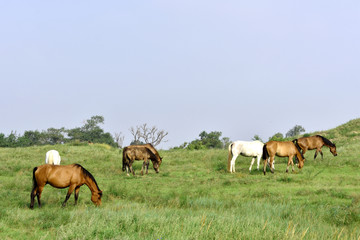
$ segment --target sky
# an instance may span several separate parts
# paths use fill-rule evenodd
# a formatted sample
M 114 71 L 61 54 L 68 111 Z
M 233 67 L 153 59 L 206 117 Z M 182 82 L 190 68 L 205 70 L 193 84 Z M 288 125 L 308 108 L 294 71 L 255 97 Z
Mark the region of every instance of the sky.
M 46 130 L 52 127 L 69 129 L 82 126 L 86 120 L 96 115 L 104 116 L 105 121 L 101 127 L 112 134 L 121 132 L 125 137 L 124 146 L 133 141 L 129 129 L 144 123 L 168 131 L 167 142 L 158 146 L 165 149 L 198 139 L 201 132 L 222 131 L 222 137 L 228 137 L 232 140 L 250 140 L 257 134 L 265 141 L 278 132 L 285 134 L 296 125 L 302 125 L 307 132 L 331 129 L 359 117 L 360 89 L 360 1 L 310 0 L 241 1 L 237 0 L 216 1 L 212 0 L 98 1 L 85 0 L 71 1 L 25 1 L 0 1 L 0 132 L 7 135 L 14 131 L 21 135 L 27 130 Z

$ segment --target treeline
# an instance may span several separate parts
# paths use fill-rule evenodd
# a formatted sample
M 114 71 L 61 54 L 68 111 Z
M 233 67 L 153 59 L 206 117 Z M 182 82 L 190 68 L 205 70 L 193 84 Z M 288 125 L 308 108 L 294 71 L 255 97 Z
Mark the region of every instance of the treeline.
M 204 131 L 199 134 L 199 139 L 196 139 L 190 142 L 185 142 L 181 145 L 172 149 L 186 149 L 190 150 L 211 149 L 215 148 L 218 149 L 226 149 L 232 141 L 227 137 L 221 137 L 223 132 L 215 131 L 208 133 Z M 294 137 L 299 135 L 306 131 L 303 127 L 299 125 L 295 125 L 294 127 L 287 132 L 285 136 L 281 133 L 277 133 L 270 137 L 268 141 L 274 140 L 275 141 L 285 141 L 289 140 Z M 260 135 L 255 135 L 251 140 L 258 140 L 265 143 L 259 136 Z M 240 140 L 242 139 L 237 139 Z
M 104 117 L 100 116 L 94 116 L 85 122 L 83 126 L 72 129 L 58 128 L 50 128 L 45 131 L 25 131 L 23 135 L 19 135 L 15 132 L 12 131 L 7 137 L 4 133 L 0 133 L 0 147 L 25 147 L 37 145 L 51 145 L 67 143 L 72 142 L 81 142 L 104 143 L 116 147 L 117 143 L 116 142 L 110 133 L 105 132 L 99 125 L 104 123 Z

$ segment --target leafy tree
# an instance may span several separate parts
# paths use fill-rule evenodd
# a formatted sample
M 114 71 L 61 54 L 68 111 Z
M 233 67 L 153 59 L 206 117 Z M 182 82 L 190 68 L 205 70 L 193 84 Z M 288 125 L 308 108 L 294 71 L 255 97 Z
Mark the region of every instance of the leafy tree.
M 225 149 L 229 148 L 228 147 L 231 143 L 231 141 L 229 137 L 223 137 L 222 140 L 223 148 Z
M 286 133 L 286 137 L 288 138 L 289 137 L 293 137 L 299 135 L 303 132 L 305 132 L 305 130 L 302 126 L 298 125 L 296 125 Z
M 200 140 L 201 140 L 203 145 L 207 148 L 222 148 L 223 145 L 220 139 L 220 137 L 222 134 L 221 132 L 215 131 L 208 133 L 207 134 L 204 130 L 203 132 L 201 132 L 199 136 L 200 136 Z
M 57 129 L 55 128 L 49 128 L 47 131 L 42 133 L 44 138 L 46 142 L 47 143 L 52 145 L 57 144 L 63 143 L 65 140 L 64 134 L 65 130 L 64 128 Z
M 203 142 L 200 140 L 195 140 L 191 142 L 187 147 L 187 149 L 192 150 L 198 150 L 204 149 L 208 148 L 204 145 L 203 146 Z
M 282 133 L 277 133 L 268 139 L 270 140 L 268 141 L 284 141 L 284 137 Z
M 251 139 L 254 141 L 258 140 L 257 141 L 265 142 L 258 136 L 260 135 L 255 134 L 257 135 L 253 135 L 255 136 Z

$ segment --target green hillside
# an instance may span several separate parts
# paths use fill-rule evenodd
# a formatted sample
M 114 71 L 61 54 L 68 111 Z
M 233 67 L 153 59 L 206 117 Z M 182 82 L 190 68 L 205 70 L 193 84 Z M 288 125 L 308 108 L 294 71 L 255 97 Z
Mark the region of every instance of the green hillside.
M 121 155 L 118 149 L 100 144 L 77 146 L 67 145 L 45 146 L 22 148 L 0 148 L 0 239 L 7 239 L 360 239 L 360 233 L 360 141 L 360 119 L 356 119 L 336 128 L 315 133 L 323 135 L 336 143 L 338 156 L 334 158 L 327 148 L 323 147 L 324 159 L 313 160 L 314 151 L 308 151 L 304 168 L 293 173 L 285 173 L 287 159 L 277 158 L 275 173 L 264 176 L 262 172 L 253 167 L 253 171 L 249 173 L 250 158 L 239 157 L 236 162 L 237 173 L 231 174 L 226 172 L 227 150 L 201 150 L 197 151 L 181 150 L 159 151 L 164 160 L 157 175 L 152 168 L 147 176 L 139 176 L 142 162 L 136 162 L 135 167 L 137 175 L 129 178 L 121 169 Z M 56 189 L 46 185 L 42 195 L 43 208 L 39 209 L 36 203 L 34 210 L 29 209 L 33 167 L 44 163 L 46 150 L 57 149 L 62 157 L 62 165 L 79 163 L 93 174 L 100 188 L 103 192 L 102 206 L 97 208 L 90 201 L 91 193 L 85 185 L 81 187 L 78 205 L 74 206 L 74 196 L 70 198 L 66 207 L 62 209 L 61 205 L 68 189 Z

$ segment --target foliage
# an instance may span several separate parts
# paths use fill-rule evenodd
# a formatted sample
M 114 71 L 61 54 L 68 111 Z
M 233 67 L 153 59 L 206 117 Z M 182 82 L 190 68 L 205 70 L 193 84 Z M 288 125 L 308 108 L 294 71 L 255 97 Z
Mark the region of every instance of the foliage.
M 303 132 L 305 132 L 305 130 L 302 126 L 298 125 L 296 125 L 286 133 L 286 138 L 290 137 L 294 137 L 299 135 Z
M 117 146 L 111 134 L 109 133 L 105 133 L 103 129 L 98 125 L 104 123 L 104 117 L 100 116 L 94 116 L 87 120 L 86 120 L 85 124 L 81 127 L 66 130 L 65 128 L 55 129 L 57 128 L 49 128 L 45 131 L 39 132 L 38 130 L 32 131 L 25 131 L 23 135 L 18 135 L 12 131 L 7 137 L 3 134 L 0 134 L 0 147 L 24 147 L 40 145 L 52 145 L 59 144 L 67 142 L 80 141 L 84 142 L 103 143 L 113 146 Z M 64 136 L 67 134 L 67 137 Z
M 253 135 L 255 136 L 251 139 L 254 141 L 256 141 L 256 140 L 261 142 L 265 142 L 260 138 L 260 136 L 256 134 L 257 135 Z
M 284 137 L 282 133 L 278 133 L 274 134 L 271 138 L 270 136 L 269 141 L 284 141 Z
M 217 131 L 213 131 L 209 133 L 205 132 L 207 131 L 202 131 L 199 135 L 200 139 L 193 140 L 193 141 L 189 143 L 185 143 L 178 147 L 174 148 L 175 149 L 180 149 L 185 148 L 189 150 L 211 149 L 216 149 L 227 148 L 227 147 L 231 142 L 229 138 L 224 136 L 221 140 L 220 138 L 222 134 L 221 132 Z

